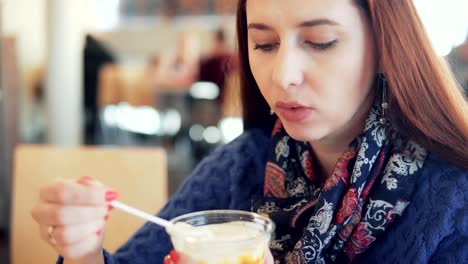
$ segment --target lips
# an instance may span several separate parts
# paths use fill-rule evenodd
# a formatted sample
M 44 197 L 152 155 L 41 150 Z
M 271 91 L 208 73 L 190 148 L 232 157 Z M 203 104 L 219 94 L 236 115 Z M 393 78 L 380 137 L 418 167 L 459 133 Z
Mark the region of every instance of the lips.
M 275 104 L 276 108 L 276 113 L 287 121 L 292 122 L 300 122 L 305 120 L 311 113 L 315 109 L 312 107 L 308 107 L 296 102 L 278 102 Z

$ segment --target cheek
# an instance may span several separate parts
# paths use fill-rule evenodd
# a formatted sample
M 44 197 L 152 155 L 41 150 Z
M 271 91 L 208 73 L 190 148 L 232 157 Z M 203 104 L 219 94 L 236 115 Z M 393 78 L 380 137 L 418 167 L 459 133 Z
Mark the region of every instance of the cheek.
M 253 76 L 263 96 L 267 101 L 269 104 L 269 97 L 270 99 L 269 93 L 273 90 L 268 88 L 271 86 L 271 85 L 269 81 L 271 78 L 269 78 L 269 73 L 267 65 L 260 63 L 256 60 L 251 60 L 253 59 L 249 58 L 251 62 L 250 65 Z
M 357 40 L 348 50 L 355 50 L 352 52 L 346 51 L 340 54 L 338 57 L 334 58 L 336 67 L 334 70 L 334 84 L 337 88 L 334 95 L 337 100 L 341 101 L 346 105 L 348 109 L 358 107 L 367 96 L 371 88 L 375 73 L 374 60 L 373 52 L 365 42 Z
M 349 121 L 359 110 L 363 105 L 371 88 L 371 84 L 373 79 L 369 71 L 365 69 L 366 61 L 362 58 L 366 55 L 346 52 L 337 54 L 332 58 L 328 58 L 327 62 L 321 65 L 322 70 L 314 74 L 316 80 L 315 87 L 320 88 L 315 91 L 319 99 L 318 102 L 323 110 L 322 115 L 324 122 L 331 122 L 330 125 L 335 126 L 339 126 Z

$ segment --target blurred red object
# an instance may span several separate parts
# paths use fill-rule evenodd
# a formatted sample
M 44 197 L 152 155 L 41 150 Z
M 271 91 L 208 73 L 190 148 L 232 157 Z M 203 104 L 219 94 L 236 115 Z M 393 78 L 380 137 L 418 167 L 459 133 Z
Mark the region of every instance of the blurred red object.
M 178 251 L 172 250 L 164 259 L 164 264 L 178 264 L 180 259 L 180 257 L 179 253 L 176 252 Z

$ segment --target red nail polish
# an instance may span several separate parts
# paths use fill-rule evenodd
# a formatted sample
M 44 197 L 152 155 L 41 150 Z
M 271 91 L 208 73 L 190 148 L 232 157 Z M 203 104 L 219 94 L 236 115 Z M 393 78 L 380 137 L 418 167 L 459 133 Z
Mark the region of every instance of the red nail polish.
M 117 199 L 118 197 L 118 193 L 114 191 L 107 191 L 105 194 L 105 198 L 106 202 L 109 202 Z
M 177 263 L 179 262 L 180 256 L 177 251 L 173 250 L 169 253 L 170 260 L 171 258 L 172 263 Z
M 163 264 L 174 264 L 170 256 L 168 255 L 166 255 L 163 260 Z
M 107 211 L 111 211 L 114 207 L 113 206 L 109 204 L 107 207 Z
M 104 218 L 105 222 L 106 221 L 109 219 L 109 215 L 106 214 Z
M 97 232 L 96 230 L 96 235 L 99 236 L 103 233 L 101 232 L 103 231 L 99 230 Z

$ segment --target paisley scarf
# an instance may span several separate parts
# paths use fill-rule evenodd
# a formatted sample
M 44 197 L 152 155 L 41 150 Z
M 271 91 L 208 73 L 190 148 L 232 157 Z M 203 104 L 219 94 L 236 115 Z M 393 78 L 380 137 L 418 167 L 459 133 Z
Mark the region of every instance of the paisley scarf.
M 272 133 L 272 142 L 265 175 L 264 196 L 253 200 L 252 211 L 267 214 L 276 222 L 276 230 L 270 245 L 276 263 L 350 263 L 361 253 L 368 249 L 372 244 L 403 212 L 410 202 L 413 187 L 428 153 L 423 147 L 412 141 L 405 141 L 387 126 L 382 125 L 379 121 L 381 117 L 381 107 L 376 103 L 369 113 L 364 130 L 345 150 L 339 158 L 331 175 L 326 179 L 321 179 L 315 174 L 316 161 L 309 145 L 305 142 L 296 141 L 289 136 L 278 119 Z

